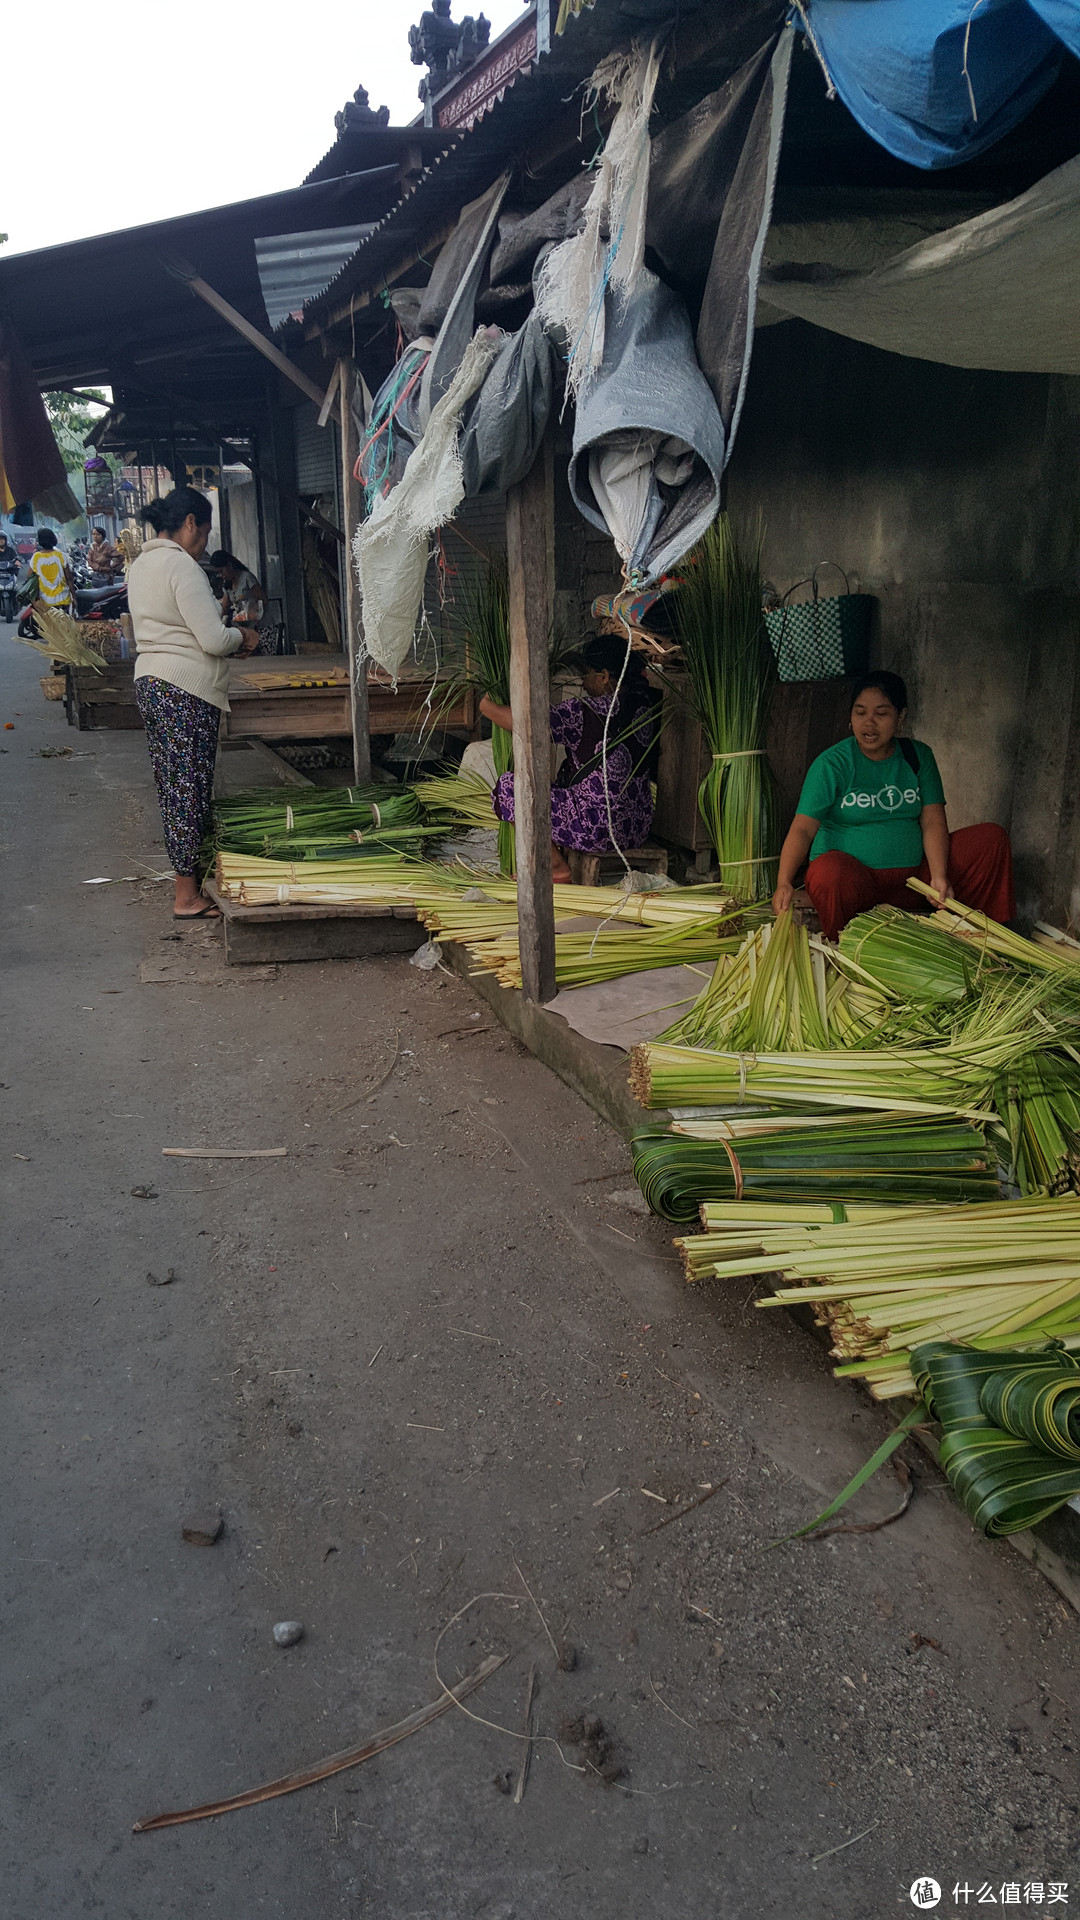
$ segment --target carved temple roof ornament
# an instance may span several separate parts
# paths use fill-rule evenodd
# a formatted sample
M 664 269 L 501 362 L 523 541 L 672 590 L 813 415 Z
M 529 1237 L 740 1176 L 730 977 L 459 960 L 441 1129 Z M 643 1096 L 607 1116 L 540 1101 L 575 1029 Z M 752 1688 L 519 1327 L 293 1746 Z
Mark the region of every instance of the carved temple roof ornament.
M 410 56 L 413 64 L 426 66 L 428 70 L 419 85 L 418 94 L 427 112 L 431 101 L 454 77 L 467 71 L 487 48 L 491 30 L 490 23 L 482 13 L 478 17 L 466 16 L 459 24 L 450 20 L 451 0 L 432 0 L 432 8 L 422 14 L 420 24 L 409 28 Z

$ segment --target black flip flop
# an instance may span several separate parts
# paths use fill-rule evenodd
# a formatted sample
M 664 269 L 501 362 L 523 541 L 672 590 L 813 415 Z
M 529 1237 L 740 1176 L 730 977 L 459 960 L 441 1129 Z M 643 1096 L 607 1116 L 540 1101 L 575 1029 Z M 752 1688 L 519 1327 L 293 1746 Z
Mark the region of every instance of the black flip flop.
M 194 913 L 179 913 L 174 911 L 174 921 L 194 921 L 209 917 L 222 918 L 220 909 L 212 902 L 207 902 Z

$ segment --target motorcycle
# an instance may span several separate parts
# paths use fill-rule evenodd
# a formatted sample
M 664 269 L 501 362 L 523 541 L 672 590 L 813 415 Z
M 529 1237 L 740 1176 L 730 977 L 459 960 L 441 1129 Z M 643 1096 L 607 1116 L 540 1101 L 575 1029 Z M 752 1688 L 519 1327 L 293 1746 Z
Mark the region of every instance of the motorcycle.
M 122 582 L 117 585 L 83 589 L 76 586 L 75 603 L 75 616 L 81 620 L 116 620 L 128 611 L 127 584 Z M 18 628 L 19 637 L 23 639 L 40 638 L 33 620 L 34 602 L 23 611 Z
M 8 567 L 0 567 L 0 621 L 11 622 L 18 617 L 18 608 L 15 596 L 16 583 L 18 575 L 18 566 L 14 564 Z

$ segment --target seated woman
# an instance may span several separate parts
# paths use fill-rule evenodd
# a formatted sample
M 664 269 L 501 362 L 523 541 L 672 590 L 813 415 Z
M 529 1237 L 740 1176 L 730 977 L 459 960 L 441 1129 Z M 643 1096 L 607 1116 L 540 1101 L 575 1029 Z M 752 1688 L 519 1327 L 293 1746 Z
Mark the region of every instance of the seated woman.
M 103 528 L 97 524 L 91 530 L 90 542 L 85 555 L 86 564 L 93 577 L 93 585 L 100 586 L 110 584 L 118 573 L 122 571 L 122 559 L 118 552 L 108 541 Z
M 612 827 L 617 845 L 624 850 L 641 848 L 647 839 L 654 813 L 650 783 L 657 736 L 658 695 L 648 685 L 640 653 L 631 652 L 614 710 L 611 702 L 625 662 L 625 643 L 615 636 L 590 637 L 575 660 L 581 667 L 584 698 L 573 697 L 550 709 L 552 741 L 564 747 L 566 757 L 552 786 L 551 803 L 554 881 L 570 880 L 567 849 L 593 854 L 613 851 Z M 497 779 L 492 803 L 498 819 L 514 821 L 514 776 L 510 772 Z M 496 725 L 512 731 L 512 710 L 484 695 L 479 710 Z M 606 791 L 603 746 L 604 727 L 609 713 L 606 765 Z
M 1003 923 L 1015 916 L 1011 847 L 1005 829 L 989 822 L 949 833 L 941 778 L 930 747 L 901 735 L 907 704 L 906 685 L 898 675 L 884 670 L 857 680 L 851 705 L 851 736 L 816 757 L 805 778 L 798 809 L 781 851 L 773 910 L 778 915 L 791 905 L 797 875 L 809 855 L 805 886 L 827 937 L 835 940 L 850 918 L 880 903 L 918 911 L 921 898 L 905 886 L 908 878 L 916 875 L 931 886 L 942 905 L 950 894 Z
M 223 617 L 227 622 L 230 618 L 260 629 L 262 621 L 266 597 L 258 580 L 238 558 L 227 550 L 219 549 L 210 556 L 209 566 L 218 577 L 221 588 L 220 604 Z

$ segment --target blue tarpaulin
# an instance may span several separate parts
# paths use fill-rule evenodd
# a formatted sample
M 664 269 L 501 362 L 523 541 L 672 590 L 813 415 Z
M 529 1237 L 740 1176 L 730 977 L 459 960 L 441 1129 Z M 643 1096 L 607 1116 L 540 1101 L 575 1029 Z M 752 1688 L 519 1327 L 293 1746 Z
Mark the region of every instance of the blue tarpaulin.
M 804 0 L 803 12 L 820 55 L 841 99 L 866 131 L 897 158 L 925 169 L 957 165 L 989 148 L 1022 120 L 1057 77 L 1066 48 L 1080 53 L 1080 0 Z

